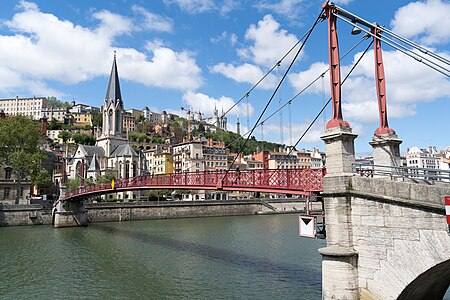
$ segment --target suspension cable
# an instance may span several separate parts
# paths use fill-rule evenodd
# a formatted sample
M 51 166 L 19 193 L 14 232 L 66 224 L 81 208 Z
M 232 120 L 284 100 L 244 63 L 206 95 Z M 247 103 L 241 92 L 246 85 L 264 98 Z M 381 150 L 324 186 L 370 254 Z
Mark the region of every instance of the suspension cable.
M 334 13 L 335 16 L 340 19 L 347 23 L 360 29 L 371 36 L 377 39 L 399 51 L 408 56 L 425 65 L 446 76 L 450 78 L 450 70 L 439 64 L 423 56 L 416 52 L 410 51 L 412 50 L 390 38 L 389 37 L 379 36 L 376 35 L 364 28 L 355 23 L 355 24 L 338 14 Z M 378 28 L 377 26 L 373 28 Z
M 257 125 L 262 118 L 276 94 L 279 89 L 281 85 L 284 81 L 293 65 L 297 59 L 300 53 L 303 49 L 313 30 L 316 26 L 317 24 L 323 20 L 322 18 L 323 10 L 322 10 L 316 19 L 316 20 L 310 30 L 308 30 L 308 33 L 305 39 L 305 41 L 300 47 L 283 76 L 270 98 L 254 125 L 249 135 L 242 146 L 244 149 L 251 135 L 257 126 Z M 233 159 L 233 160 L 226 172 L 225 176 L 223 176 L 222 181 L 223 182 L 227 173 L 228 173 L 234 164 L 238 156 L 239 155 L 240 155 L 242 151 Z
M 319 17 L 315 24 L 291 47 L 283 56 L 283 57 L 270 68 L 249 90 L 224 113 L 223 116 L 227 115 L 230 111 L 240 103 L 243 99 L 248 98 L 251 93 L 269 74 L 273 72 L 277 67 L 303 40 L 307 39 L 312 31 L 315 25 L 319 22 L 323 21 L 324 20 L 320 17 Z M 323 13 L 323 9 L 322 11 L 321 15 Z
M 304 88 L 284 104 L 281 108 L 283 108 L 287 105 L 288 105 L 302 94 L 321 78 L 329 71 L 329 68 L 325 70 Z M 341 56 L 340 61 L 342 60 L 361 44 L 362 42 L 366 40 L 369 36 L 365 35 L 351 48 L 343 55 Z M 280 108 L 276 110 L 270 115 L 258 124 L 255 126 L 262 126 L 264 122 L 268 121 L 271 118 L 276 115 Z M 251 133 L 251 129 L 244 134 L 240 137 L 238 137 L 227 145 L 226 147 L 229 147 L 235 143 L 239 139 L 246 136 Z
M 357 24 L 357 22 L 370 28 L 376 28 L 398 40 L 418 50 L 423 53 L 432 57 L 450 66 L 450 61 L 447 59 L 409 40 L 399 35 L 388 29 L 383 26 L 379 26 L 379 24 L 375 23 L 371 23 L 348 11 L 340 7 L 335 6 L 340 14 L 351 20 L 352 20 L 352 26 L 355 26 L 361 29 Z
M 291 154 L 293 150 L 300 142 L 317 120 L 331 101 L 332 100 L 331 96 L 329 99 L 322 108 L 300 137 L 292 148 L 291 148 L 286 157 Z M 343 85 L 360 62 L 364 56 L 368 51 L 372 45 L 373 43 L 373 39 L 371 42 L 356 62 L 352 67 L 349 72 L 345 77 L 342 82 L 341 85 Z

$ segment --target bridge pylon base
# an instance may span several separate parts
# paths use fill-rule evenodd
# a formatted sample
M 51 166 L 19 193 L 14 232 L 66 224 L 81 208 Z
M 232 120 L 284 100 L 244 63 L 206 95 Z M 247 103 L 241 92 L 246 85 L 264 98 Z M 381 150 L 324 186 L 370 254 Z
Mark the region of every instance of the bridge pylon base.
M 69 227 L 88 226 L 88 216 L 87 211 L 84 206 L 84 201 L 64 201 L 66 189 L 65 187 L 60 187 L 60 197 L 54 205 L 52 212 L 52 221 L 53 227 L 58 228 L 65 227 Z

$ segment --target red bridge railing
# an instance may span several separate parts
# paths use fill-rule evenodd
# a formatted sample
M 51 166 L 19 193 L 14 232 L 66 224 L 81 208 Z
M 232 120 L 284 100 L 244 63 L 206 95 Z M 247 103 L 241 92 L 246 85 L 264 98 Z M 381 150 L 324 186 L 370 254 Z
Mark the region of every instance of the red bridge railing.
M 214 190 L 253 191 L 296 194 L 306 194 L 310 192 L 319 192 L 323 190 L 323 178 L 325 174 L 325 169 L 261 169 L 259 170 L 231 171 L 227 173 L 223 172 L 178 173 L 165 175 L 144 175 L 126 179 L 119 179 L 114 182 L 114 189 L 111 182 L 109 182 L 83 187 L 66 193 L 66 199 L 77 198 L 97 194 L 104 194 L 114 192 L 144 189 L 193 189 Z

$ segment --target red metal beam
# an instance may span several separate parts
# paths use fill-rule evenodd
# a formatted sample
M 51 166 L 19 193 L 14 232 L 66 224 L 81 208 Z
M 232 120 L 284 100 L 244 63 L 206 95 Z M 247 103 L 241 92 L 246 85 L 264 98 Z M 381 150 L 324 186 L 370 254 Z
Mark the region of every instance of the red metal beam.
M 376 86 L 377 92 L 379 113 L 380 123 L 380 127 L 376 129 L 374 135 L 395 134 L 395 131 L 388 126 L 387 107 L 386 94 L 385 77 L 383 60 L 382 53 L 381 42 L 379 38 L 376 38 L 381 35 L 382 31 L 373 27 L 372 26 L 371 31 L 374 36 L 374 56 L 375 68 Z
M 338 40 L 336 22 L 336 16 L 333 14 L 337 12 L 336 7 L 327 1 L 323 3 L 322 7 L 325 11 L 328 21 L 328 36 L 330 77 L 330 83 L 332 102 L 332 119 L 327 123 L 326 128 L 345 127 L 350 127 L 349 123 L 343 120 L 341 105 L 341 87 L 340 66 Z

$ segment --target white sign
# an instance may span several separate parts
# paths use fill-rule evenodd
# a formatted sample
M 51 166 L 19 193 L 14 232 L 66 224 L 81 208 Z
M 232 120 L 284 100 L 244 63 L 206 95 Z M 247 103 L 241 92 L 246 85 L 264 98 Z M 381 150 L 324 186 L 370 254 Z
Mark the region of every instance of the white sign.
M 299 216 L 299 236 L 306 237 L 315 238 L 316 234 L 315 229 L 315 217 L 311 216 Z

